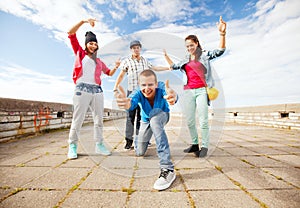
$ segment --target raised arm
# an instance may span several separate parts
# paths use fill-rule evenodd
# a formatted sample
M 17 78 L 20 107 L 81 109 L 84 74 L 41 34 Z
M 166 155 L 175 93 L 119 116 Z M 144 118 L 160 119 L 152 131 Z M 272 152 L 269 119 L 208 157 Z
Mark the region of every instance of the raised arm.
M 173 62 L 168 55 L 165 49 L 162 51 L 164 52 L 164 56 L 166 60 L 170 66 L 171 67 L 174 63 Z
M 75 25 L 71 28 L 70 29 L 68 32 L 68 34 L 73 35 L 71 34 L 75 34 L 78 30 L 84 23 L 88 23 L 93 27 L 94 27 L 96 19 L 90 19 L 92 18 L 86 20 L 82 20 Z
M 127 73 L 125 71 L 121 70 L 120 73 L 117 78 L 113 89 L 114 92 L 117 91 L 118 87 L 119 89 L 120 84 L 122 81 L 124 77 L 124 75 Z
M 157 66 L 152 66 L 151 69 L 155 71 L 163 71 L 171 69 L 169 67 Z
M 220 41 L 219 48 L 223 49 L 226 48 L 225 43 L 226 27 L 226 22 L 223 21 L 222 16 L 220 16 L 219 22 L 217 24 L 218 29 L 220 33 Z
M 115 67 L 111 70 L 110 69 L 109 76 L 113 76 L 116 71 L 120 65 L 121 62 L 120 59 L 117 59 L 115 63 Z

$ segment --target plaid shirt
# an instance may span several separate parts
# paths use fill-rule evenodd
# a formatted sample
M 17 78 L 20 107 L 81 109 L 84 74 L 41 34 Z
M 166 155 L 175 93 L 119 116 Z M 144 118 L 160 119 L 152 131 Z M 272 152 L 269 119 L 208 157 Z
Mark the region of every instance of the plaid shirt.
M 121 70 L 122 70 L 127 73 L 128 79 L 128 91 L 132 91 L 138 87 L 138 77 L 140 72 L 146 69 L 151 69 L 152 67 L 152 65 L 148 60 L 141 56 L 140 59 L 141 60 L 133 59 L 131 55 L 130 57 L 128 57 L 121 62 Z

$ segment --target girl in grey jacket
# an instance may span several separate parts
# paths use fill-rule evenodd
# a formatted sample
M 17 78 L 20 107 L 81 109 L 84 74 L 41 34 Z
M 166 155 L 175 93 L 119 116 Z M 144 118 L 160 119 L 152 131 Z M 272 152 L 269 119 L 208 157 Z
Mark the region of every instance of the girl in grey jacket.
M 217 25 L 220 35 L 220 40 L 219 49 L 208 51 L 203 50 L 196 35 L 190 35 L 185 38 L 185 44 L 187 49 L 188 55 L 185 59 L 175 64 L 169 57 L 165 50 L 165 58 L 173 70 L 181 70 L 184 75 L 184 92 L 182 101 L 184 105 L 183 111 L 186 116 L 189 131 L 191 138 L 191 146 L 184 150 L 185 153 L 195 153 L 196 156 L 205 157 L 208 151 L 209 137 L 208 112 L 208 106 L 209 102 L 207 94 L 207 87 L 212 88 L 214 84 L 210 62 L 213 59 L 220 56 L 224 53 L 225 49 L 226 21 L 225 23 L 221 16 L 219 22 Z M 201 131 L 202 140 L 201 149 L 199 147 L 198 135 L 196 125 L 196 110 L 198 114 Z

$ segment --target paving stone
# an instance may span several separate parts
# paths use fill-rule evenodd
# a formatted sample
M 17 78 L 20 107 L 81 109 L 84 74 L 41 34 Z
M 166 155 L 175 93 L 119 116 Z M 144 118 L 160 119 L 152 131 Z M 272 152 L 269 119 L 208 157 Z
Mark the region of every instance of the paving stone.
M 286 154 L 286 152 L 281 151 L 276 148 L 278 147 L 263 146 L 259 146 L 261 147 L 250 147 L 246 148 L 249 150 L 247 151 L 253 151 L 256 155 L 259 154 L 266 154 L 270 155 L 277 154 Z
M 32 166 L 49 167 L 54 167 L 61 164 L 62 163 L 67 159 L 65 155 L 57 155 L 45 154 L 47 155 L 42 155 L 42 156 L 36 159 L 26 163 L 26 166 Z
M 85 181 L 81 184 L 80 188 L 83 189 L 89 189 L 116 190 L 122 190 L 122 188 L 128 188 L 130 184 L 131 177 L 127 177 L 119 174 L 117 174 L 111 171 L 105 170 L 106 169 L 100 167 L 94 170 Z M 122 170 L 125 172 L 126 171 L 129 176 L 129 174 L 133 175 L 133 170 L 128 169 L 130 170 Z
M 11 166 L 24 165 L 25 163 L 35 159 L 39 157 L 39 155 L 34 155 L 30 153 L 19 154 L 18 152 L 18 155 L 15 155 L 9 156 L 5 158 L 0 162 L 0 166 Z
M 197 169 L 204 168 L 212 168 L 215 166 L 209 162 L 208 161 L 207 159 L 198 158 L 193 155 L 194 154 L 189 154 L 183 159 L 177 163 L 175 163 L 175 168 L 180 169 L 188 169 L 193 168 Z
M 95 160 L 91 159 L 93 158 L 92 156 L 79 154 L 78 157 L 79 158 L 75 160 L 71 160 L 65 161 L 67 162 L 63 164 L 59 167 L 66 168 L 88 168 L 92 167 L 96 164 L 97 164 Z M 64 155 L 65 160 L 67 157 L 67 155 Z
M 73 187 L 75 185 L 83 178 L 87 175 L 90 170 L 89 168 L 57 168 L 50 171 L 46 173 L 48 174 L 42 175 L 40 176 L 42 177 L 37 178 L 31 182 L 25 185 L 26 188 L 30 188 L 55 189 L 69 189 Z
M 241 158 L 247 162 L 251 163 L 252 164 L 256 167 L 277 167 L 288 166 L 290 165 L 283 162 L 277 161 L 262 155 L 260 156 L 242 156 Z
M 223 148 L 224 151 L 229 152 L 227 153 L 235 156 L 248 155 L 257 155 L 257 152 L 252 151 L 249 149 L 241 147 L 233 147 L 231 148 Z M 255 149 L 254 147 L 253 149 Z
M 241 159 L 237 158 L 230 156 L 232 157 L 212 157 L 208 158 L 209 161 L 216 166 L 223 168 L 224 167 L 233 167 L 240 168 L 251 167 L 250 165 L 242 161 Z
M 279 146 L 281 147 L 276 147 L 276 149 L 285 153 L 286 154 L 295 154 L 300 155 L 300 147 L 298 146 L 292 146 L 294 147 L 290 146 L 283 146 L 285 147 Z M 299 141 L 298 142 L 299 144 Z
M 130 197 L 130 199 L 128 205 L 129 208 L 143 208 L 164 207 L 176 207 L 189 208 L 192 206 L 189 204 L 189 200 L 185 192 L 171 192 L 167 191 L 165 192 L 134 192 Z
M 81 208 L 96 208 L 103 207 L 108 208 L 125 207 L 126 204 L 127 194 L 126 192 L 103 191 L 95 191 L 81 190 L 77 190 L 71 194 L 64 202 L 61 207 L 64 208 L 74 208 L 72 207 Z
M 238 189 L 238 187 L 231 182 L 224 174 L 219 171 L 215 169 L 193 169 L 187 170 L 183 169 L 185 170 L 180 170 L 178 171 L 182 177 L 184 182 L 185 183 L 188 190 L 208 190 L 212 189 L 216 190 L 221 189 Z
M 66 191 L 50 191 L 40 190 L 42 191 L 34 190 L 26 190 L 16 193 L 18 194 L 13 195 L 2 202 L 0 203 L 0 207 L 6 208 L 13 207 L 15 208 L 20 207 L 24 208 L 43 207 L 54 207 L 59 201 L 66 193 Z
M 113 155 L 107 157 L 101 162 L 101 166 L 106 168 L 109 169 L 131 169 L 135 166 L 136 162 L 136 158 L 135 157 L 127 156 L 117 155 L 113 154 Z
M 289 208 L 299 208 L 300 204 L 300 194 L 299 190 L 288 190 L 284 189 L 282 190 L 251 190 L 250 192 L 257 198 L 261 201 L 265 203 L 269 208 L 276 208 L 280 207 Z
M 299 156 L 297 155 L 271 155 L 270 157 L 283 162 L 292 166 L 296 167 L 300 167 L 300 154 Z
M 229 156 L 231 155 L 227 152 L 223 150 L 225 149 L 222 147 L 220 147 L 218 146 L 212 153 L 210 156 L 222 157 L 223 156 Z
M 242 191 L 240 190 L 219 190 L 217 191 L 191 191 L 190 193 L 195 203 L 195 207 L 208 208 L 215 207 L 226 208 L 241 207 L 254 208 L 258 208 L 262 207 L 249 196 Z
M 276 178 L 285 180 L 286 181 L 300 188 L 300 170 L 299 168 L 295 168 L 291 167 L 287 168 L 280 167 L 278 168 L 262 168 L 262 170 L 266 171 L 271 174 L 275 176 Z
M 273 189 L 284 188 L 291 188 L 291 186 L 284 182 L 258 168 L 238 168 L 240 169 L 232 168 L 222 168 L 223 172 L 228 176 L 238 182 L 244 187 L 247 189 L 270 189 L 275 188 Z
M 13 189 L 8 187 L 1 187 L 0 192 L 0 198 L 2 198 L 6 196 L 11 192 L 15 189 Z M 0 206 L 1 208 L 1 204 Z
M 0 182 L 0 186 L 3 187 L 19 188 L 44 174 L 45 174 L 52 170 L 48 167 L 1 167 L 0 170 L 1 179 Z

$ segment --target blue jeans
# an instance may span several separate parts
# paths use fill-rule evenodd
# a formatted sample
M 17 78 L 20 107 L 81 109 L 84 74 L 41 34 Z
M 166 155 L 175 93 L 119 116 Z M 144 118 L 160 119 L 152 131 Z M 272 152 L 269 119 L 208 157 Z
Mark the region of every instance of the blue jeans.
M 209 140 L 209 134 L 208 113 L 208 107 L 207 92 L 205 87 L 201 88 L 185 90 L 184 91 L 184 98 L 183 100 L 184 106 L 183 110 L 185 114 L 190 135 L 192 144 L 198 144 L 198 134 L 196 126 L 196 110 L 199 118 L 199 122 L 201 130 L 202 142 L 201 147 L 205 147 L 208 148 Z
M 156 142 L 157 153 L 160 161 L 159 164 L 160 164 L 160 168 L 166 168 L 164 169 L 174 170 L 174 166 L 171 160 L 171 157 L 169 145 L 167 136 L 164 129 L 164 126 L 168 123 L 169 119 L 169 113 L 165 112 L 164 112 L 160 109 L 153 109 L 151 113 L 150 112 L 150 117 L 149 122 L 141 122 L 140 130 L 139 132 L 136 151 L 136 155 L 139 156 L 143 156 L 148 148 L 148 144 L 152 136 L 153 135 L 154 135 Z

